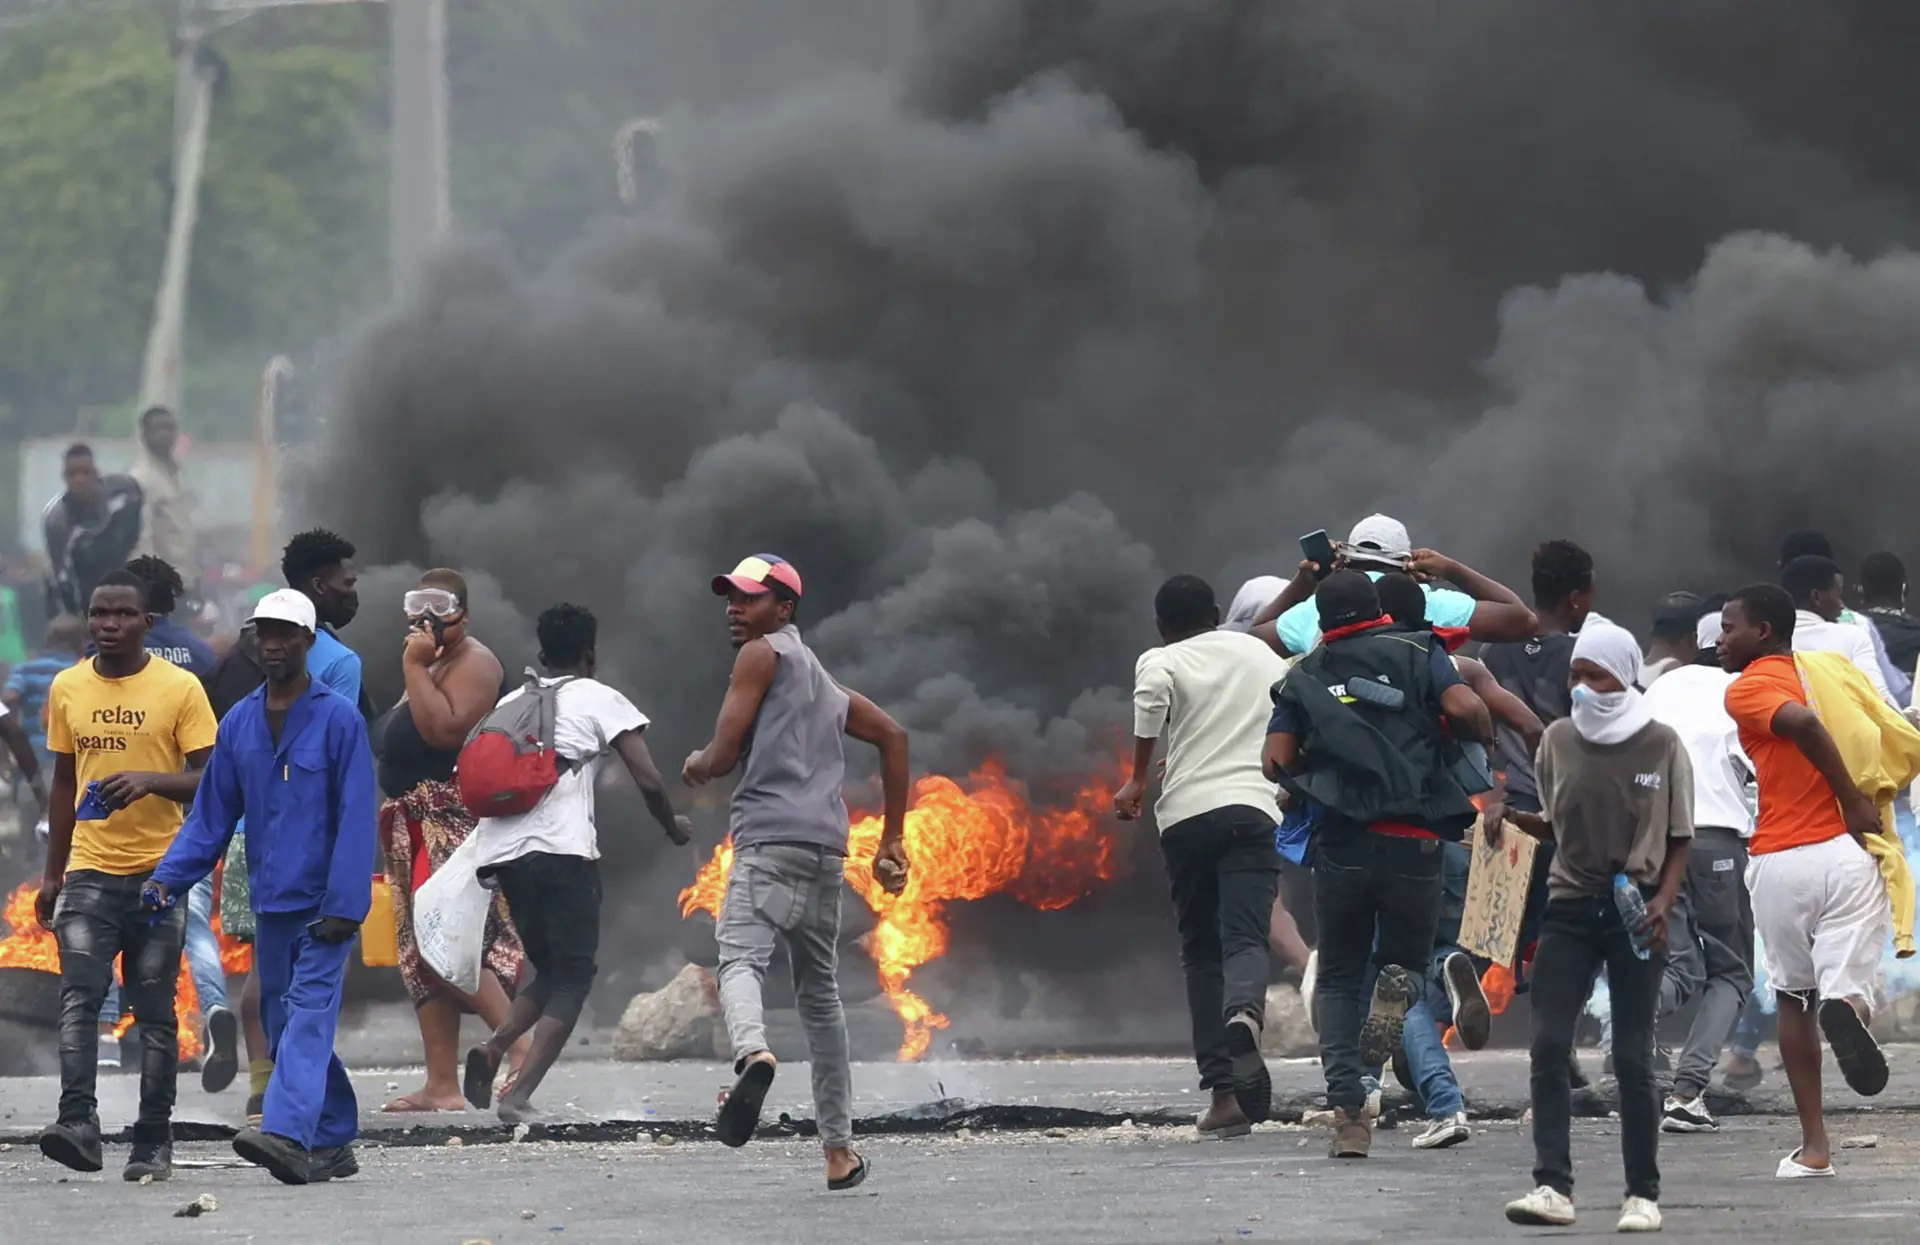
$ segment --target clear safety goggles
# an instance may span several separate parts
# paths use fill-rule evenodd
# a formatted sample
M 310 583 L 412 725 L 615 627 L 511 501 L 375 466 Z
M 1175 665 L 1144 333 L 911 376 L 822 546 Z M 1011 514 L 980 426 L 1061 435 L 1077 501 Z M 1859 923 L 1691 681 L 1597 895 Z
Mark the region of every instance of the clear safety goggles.
M 404 612 L 409 617 L 431 616 L 442 619 L 449 618 L 460 611 L 462 605 L 451 591 L 437 588 L 421 588 L 406 592 L 403 599 Z

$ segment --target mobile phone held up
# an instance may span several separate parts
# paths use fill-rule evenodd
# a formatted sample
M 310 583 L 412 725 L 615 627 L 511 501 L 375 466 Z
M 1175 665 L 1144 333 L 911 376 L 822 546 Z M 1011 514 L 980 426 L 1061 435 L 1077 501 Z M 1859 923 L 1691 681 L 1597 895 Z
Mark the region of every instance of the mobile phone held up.
M 1300 538 L 1300 545 L 1304 559 L 1317 565 L 1319 569 L 1315 579 L 1322 579 L 1334 569 L 1335 549 L 1327 531 L 1323 529 L 1309 533 Z

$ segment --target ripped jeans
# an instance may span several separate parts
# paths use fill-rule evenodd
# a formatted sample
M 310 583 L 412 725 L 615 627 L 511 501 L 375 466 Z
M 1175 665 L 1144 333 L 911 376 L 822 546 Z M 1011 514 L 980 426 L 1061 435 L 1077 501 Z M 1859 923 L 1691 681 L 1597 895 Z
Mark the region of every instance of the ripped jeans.
M 80 869 L 67 874 L 55 907 L 54 928 L 61 961 L 61 1010 L 59 1044 L 62 1083 L 58 1120 L 75 1125 L 97 1119 L 96 1088 L 100 1011 L 113 980 L 114 956 L 124 956 L 125 996 L 133 1011 L 141 1054 L 140 1109 L 133 1133 L 136 1141 L 170 1141 L 178 1058 L 175 987 L 184 945 L 187 910 L 178 903 L 151 922 L 139 895 L 149 873 L 122 876 Z
M 812 845 L 775 843 L 740 848 L 736 854 L 716 929 L 719 958 L 718 979 L 720 999 L 737 1065 L 767 1048 L 762 985 L 777 942 L 785 946 L 790 962 L 798 1010 L 808 1048 L 820 1142 L 827 1148 L 848 1147 L 852 1136 L 852 1087 L 847 1029 L 836 977 L 841 900 L 844 889 L 844 856 Z

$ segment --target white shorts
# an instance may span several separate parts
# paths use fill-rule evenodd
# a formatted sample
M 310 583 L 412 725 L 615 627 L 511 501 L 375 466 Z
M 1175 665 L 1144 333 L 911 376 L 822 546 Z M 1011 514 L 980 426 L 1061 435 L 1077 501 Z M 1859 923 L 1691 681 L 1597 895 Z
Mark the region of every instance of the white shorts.
M 1883 954 L 1892 937 L 1891 911 L 1883 880 L 1872 857 L 1847 834 L 1824 842 L 1751 857 L 1746 877 L 1769 986 L 1776 992 L 1804 996 L 1813 992 L 1823 999 L 1859 999 L 1876 1008 L 1880 1001 Z

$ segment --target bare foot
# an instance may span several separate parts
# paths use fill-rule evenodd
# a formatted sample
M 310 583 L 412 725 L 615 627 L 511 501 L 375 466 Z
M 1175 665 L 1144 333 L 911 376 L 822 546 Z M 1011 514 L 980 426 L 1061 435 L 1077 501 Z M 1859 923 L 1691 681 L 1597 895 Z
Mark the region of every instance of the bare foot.
M 467 1110 L 467 1103 L 458 1092 L 443 1094 L 423 1089 L 394 1100 L 381 1109 L 387 1113 L 428 1113 Z

